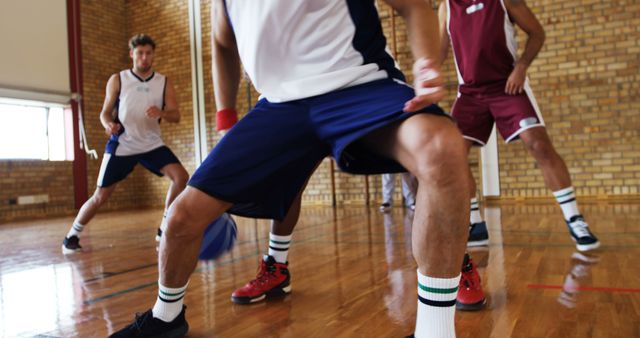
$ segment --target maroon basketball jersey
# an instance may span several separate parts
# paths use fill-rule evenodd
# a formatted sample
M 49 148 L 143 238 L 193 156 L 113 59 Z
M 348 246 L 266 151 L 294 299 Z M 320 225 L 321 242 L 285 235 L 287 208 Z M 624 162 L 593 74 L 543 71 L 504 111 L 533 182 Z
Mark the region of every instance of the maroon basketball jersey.
M 517 47 L 515 37 L 515 29 L 504 6 L 503 0 L 447 0 L 447 27 L 450 38 L 460 85 L 459 92 L 471 94 L 503 91 L 507 80 L 514 66 L 517 55 Z

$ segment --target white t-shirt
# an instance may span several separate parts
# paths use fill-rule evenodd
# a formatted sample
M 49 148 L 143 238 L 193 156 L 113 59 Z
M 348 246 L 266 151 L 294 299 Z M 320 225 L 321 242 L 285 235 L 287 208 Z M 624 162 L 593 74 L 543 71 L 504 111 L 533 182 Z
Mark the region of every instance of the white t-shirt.
M 154 72 L 148 79 L 143 79 L 139 77 L 130 69 L 119 72 L 120 82 L 120 90 L 118 108 L 118 120 L 124 129 L 124 132 L 117 137 L 118 145 L 115 155 L 120 156 L 133 155 L 147 152 L 164 145 L 161 135 L 159 120 L 147 117 L 145 113 L 149 107 L 155 106 L 163 110 L 166 81 L 165 75 Z
M 225 0 L 227 14 L 236 38 L 240 57 L 245 69 L 258 91 L 271 102 L 283 102 L 315 96 L 352 86 L 386 78 L 393 78 L 404 81 L 404 77 L 386 49 L 386 40 L 383 33 L 374 0 Z

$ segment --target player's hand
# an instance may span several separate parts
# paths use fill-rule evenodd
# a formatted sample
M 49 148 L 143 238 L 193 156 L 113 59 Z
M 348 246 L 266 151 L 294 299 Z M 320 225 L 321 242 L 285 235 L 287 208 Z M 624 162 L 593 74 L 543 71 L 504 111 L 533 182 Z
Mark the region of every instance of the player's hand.
M 163 112 L 162 110 L 155 106 L 152 106 L 148 108 L 145 113 L 148 118 L 152 118 L 156 119 L 158 118 L 162 118 Z
M 505 93 L 509 95 L 514 95 L 521 94 L 524 90 L 524 85 L 526 77 L 526 66 L 518 63 L 514 68 L 509 77 L 506 84 L 505 89 Z
M 406 112 L 414 112 L 439 101 L 444 97 L 443 80 L 439 68 L 433 60 L 421 58 L 415 62 L 413 68 L 415 97 L 405 103 L 403 110 Z
M 121 125 L 117 123 L 113 122 L 109 122 L 105 128 L 105 133 L 109 136 L 113 135 L 117 135 L 121 128 Z

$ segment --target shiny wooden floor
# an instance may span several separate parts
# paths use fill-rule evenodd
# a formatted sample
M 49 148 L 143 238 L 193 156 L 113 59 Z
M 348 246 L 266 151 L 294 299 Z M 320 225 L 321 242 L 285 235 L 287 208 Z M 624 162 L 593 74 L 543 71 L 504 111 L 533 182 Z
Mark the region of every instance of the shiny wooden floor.
M 262 254 L 266 251 L 269 227 L 266 221 L 239 219 L 239 239 L 233 251 L 216 262 L 202 263 L 192 277 L 186 298 L 188 320 L 191 327 L 189 337 L 401 337 L 412 332 L 416 306 L 416 268 L 410 252 L 410 214 L 398 207 L 385 216 L 374 209 L 353 208 L 305 208 L 294 236 L 290 253 L 293 293 L 286 297 L 248 306 L 230 303 L 230 293 L 253 277 Z M 488 308 L 479 312 L 457 312 L 457 337 L 640 337 L 640 203 L 629 204 L 581 204 L 582 210 L 604 245 L 598 253 L 589 255 L 577 253 L 565 229 L 559 209 L 553 204 L 517 204 L 488 207 L 483 210 L 490 229 L 490 247 L 471 253 L 478 264 L 488 299 Z M 86 251 L 67 258 L 60 253 L 60 242 L 73 218 L 61 218 L 0 225 L 0 337 L 104 337 L 131 321 L 135 312 L 142 312 L 152 306 L 156 296 L 157 266 L 155 232 L 161 214 L 160 210 L 100 214 L 86 229 L 81 241 Z

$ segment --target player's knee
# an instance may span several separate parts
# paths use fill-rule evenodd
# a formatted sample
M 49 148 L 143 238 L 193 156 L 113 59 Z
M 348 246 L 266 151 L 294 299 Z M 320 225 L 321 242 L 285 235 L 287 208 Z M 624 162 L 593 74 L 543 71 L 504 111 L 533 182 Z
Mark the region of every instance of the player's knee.
M 188 238 L 197 237 L 202 235 L 201 231 L 199 230 L 197 217 L 187 208 L 179 204 L 181 203 L 175 203 L 170 208 L 167 221 L 167 229 L 166 233 L 167 237 L 176 238 Z
M 99 207 L 103 205 L 107 201 L 109 194 L 105 192 L 97 190 L 92 197 L 93 203 Z
M 529 152 L 539 161 L 548 161 L 553 157 L 555 152 L 550 142 L 547 142 L 546 140 L 534 139 L 526 143 L 526 146 Z
M 181 169 L 175 173 L 173 180 L 173 183 L 179 186 L 185 187 L 187 183 L 189 178 L 189 177 L 188 173 L 183 168 L 179 168 Z
M 455 170 L 463 169 L 466 164 L 465 159 L 465 150 L 464 141 L 461 135 L 453 125 L 452 128 L 446 128 L 424 138 L 423 143 L 415 154 L 416 164 L 416 169 L 414 175 L 421 181 L 425 181 L 439 179 L 453 175 Z

